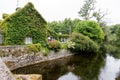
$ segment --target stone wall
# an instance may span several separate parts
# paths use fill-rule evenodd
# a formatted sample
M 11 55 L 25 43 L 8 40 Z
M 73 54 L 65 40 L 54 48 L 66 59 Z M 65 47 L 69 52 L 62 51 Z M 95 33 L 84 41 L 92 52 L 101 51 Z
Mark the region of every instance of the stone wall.
M 10 57 L 11 56 L 12 57 L 17 56 L 15 57 L 23 55 L 25 53 L 24 49 L 26 49 L 24 48 L 28 46 L 21 45 L 23 46 L 19 45 L 18 45 L 16 46 L 0 46 L 0 57 Z
M 0 80 L 16 80 L 13 76 L 10 71 L 1 59 L 0 57 Z
M 22 74 L 18 75 L 14 75 L 17 80 L 42 80 L 42 76 L 38 74 L 29 74 L 27 75 Z
M 10 70 L 12 70 L 16 69 L 20 67 L 22 67 L 33 64 L 45 61 L 50 60 L 56 59 L 72 55 L 74 55 L 69 52 L 71 51 L 64 50 L 64 49 L 58 52 L 50 51 L 51 52 L 47 55 L 43 55 L 45 54 L 42 52 L 38 52 L 36 56 L 34 53 L 29 53 L 29 54 L 24 51 L 26 50 L 24 50 L 26 46 L 7 46 L 5 47 L 0 47 L 0 51 L 2 51 L 5 53 L 1 53 L 6 56 L 2 56 L 2 59 L 6 64 Z

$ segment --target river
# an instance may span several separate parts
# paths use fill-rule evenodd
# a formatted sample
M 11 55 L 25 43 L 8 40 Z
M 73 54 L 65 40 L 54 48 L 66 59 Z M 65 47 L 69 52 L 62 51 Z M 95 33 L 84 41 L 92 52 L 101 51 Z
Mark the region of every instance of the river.
M 109 55 L 103 56 L 89 56 L 73 55 L 75 56 L 65 57 L 67 58 L 62 58 L 50 61 L 47 61 L 45 62 L 32 65 L 17 69 L 13 71 L 12 72 L 16 74 L 42 74 L 43 78 L 43 80 L 120 80 L 120 59 L 115 58 Z

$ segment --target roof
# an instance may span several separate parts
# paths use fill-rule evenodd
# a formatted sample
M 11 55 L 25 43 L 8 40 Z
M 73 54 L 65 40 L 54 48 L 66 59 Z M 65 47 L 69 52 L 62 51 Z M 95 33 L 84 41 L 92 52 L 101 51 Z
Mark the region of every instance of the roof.
M 44 23 L 47 23 L 43 17 L 41 15 L 34 7 L 34 5 L 30 2 L 28 2 L 23 8 L 19 9 L 14 13 L 8 16 L 8 17 L 1 21 L 0 28 L 1 26 L 2 25 L 6 22 L 10 20 L 12 20 L 10 19 L 16 16 L 16 15 L 21 13 L 22 15 L 22 12 L 27 12 L 28 11 L 30 13 L 32 13 L 34 10 L 36 12 L 38 17 L 42 19 Z M 27 10 L 27 11 L 26 11 L 26 10 Z

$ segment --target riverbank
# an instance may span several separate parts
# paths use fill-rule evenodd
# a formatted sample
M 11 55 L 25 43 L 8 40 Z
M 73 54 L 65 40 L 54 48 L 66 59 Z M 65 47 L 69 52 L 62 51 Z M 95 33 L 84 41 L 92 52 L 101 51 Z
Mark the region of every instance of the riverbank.
M 17 57 L 8 57 L 7 59 L 3 58 L 3 60 L 11 71 L 12 70 L 22 67 L 23 67 L 34 64 L 43 62 L 56 59 L 65 57 L 69 56 L 74 55 L 74 54 L 67 50 L 63 49 L 58 52 L 50 51 L 51 52 L 47 55 L 43 55 L 45 54 L 42 52 L 37 53 L 37 55 L 31 54 L 27 54 Z

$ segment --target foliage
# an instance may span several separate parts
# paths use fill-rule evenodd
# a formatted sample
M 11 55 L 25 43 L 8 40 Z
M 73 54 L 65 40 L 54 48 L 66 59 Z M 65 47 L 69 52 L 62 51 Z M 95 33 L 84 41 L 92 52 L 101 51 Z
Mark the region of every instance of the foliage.
M 63 25 L 62 29 L 65 30 L 67 30 L 67 34 L 68 32 L 69 36 L 72 32 L 72 24 L 73 24 L 71 19 L 69 18 L 67 19 L 66 17 L 63 22 L 64 27 Z
M 46 47 L 44 48 L 42 48 L 42 52 L 43 52 L 45 56 L 49 54 L 50 52 L 50 50 Z
M 61 47 L 63 49 L 67 49 L 67 44 L 65 43 L 66 44 L 62 44 Z
M 28 49 L 31 53 L 32 52 L 36 53 L 41 51 L 41 47 L 42 48 L 40 43 L 36 43 L 38 44 L 32 44 L 28 45 Z
M 106 42 L 105 47 L 107 51 L 107 53 L 108 53 L 113 56 L 119 58 L 120 58 L 120 54 L 119 56 L 120 50 L 119 51 L 120 45 L 120 36 L 119 38 L 120 32 L 120 24 L 116 24 L 116 25 L 109 26 L 107 31 L 106 32 L 107 38 Z
M 94 18 L 96 19 L 98 23 L 102 23 L 103 21 L 102 20 L 107 14 L 108 13 L 103 13 L 100 8 L 99 10 L 93 13 Z
M 63 26 L 59 20 L 59 22 L 55 21 L 48 23 L 48 26 L 49 28 L 57 33 L 61 32 L 61 27 L 62 26 Z M 65 32 L 63 31 L 62 31 L 63 34 Z
M 7 18 L 8 16 L 9 18 L 9 14 L 3 13 L 2 16 L 3 19 Z
M 91 19 L 95 20 L 101 25 L 103 25 L 101 27 L 105 26 L 102 24 L 106 22 L 103 21 L 104 18 L 107 14 L 107 12 L 104 12 L 100 10 L 102 9 L 95 10 L 96 6 L 95 8 L 95 4 L 97 0 L 84 0 L 84 5 L 83 3 L 82 9 L 81 7 L 79 12 L 78 12 L 80 16 L 81 17 L 85 20 L 91 20 Z
M 2 21 L 3 20 L 0 20 L 0 24 Z
M 90 14 L 94 14 L 92 12 L 95 8 L 95 6 L 96 0 L 85 0 L 84 3 L 84 4 L 80 10 L 79 13 L 80 16 L 84 18 L 82 19 L 88 20 L 92 18 L 94 16 Z
M 108 53 L 113 54 L 117 52 L 118 52 L 118 48 L 115 46 L 110 44 L 106 44 L 108 45 L 105 45 L 105 47 Z
M 52 36 L 57 39 L 58 37 L 57 38 L 58 34 L 52 29 L 51 30 L 48 26 L 47 30 L 48 36 Z
M 75 42 L 70 41 L 68 42 L 67 43 L 67 48 L 70 49 L 70 48 L 75 49 L 75 44 L 76 46 Z
M 108 36 L 107 42 L 109 45 L 113 45 L 114 46 L 119 47 L 119 45 L 120 41 L 119 43 L 120 37 L 119 38 L 120 32 L 119 34 L 120 30 L 120 25 L 118 24 L 110 26 L 109 25 L 109 29 L 108 27 L 109 31 L 107 31 L 107 35 L 108 33 L 107 38 Z
M 83 35 L 79 33 L 73 33 L 71 37 L 71 42 L 68 43 L 68 49 L 72 50 L 70 51 L 81 52 L 93 52 L 93 53 L 97 52 L 99 48 L 97 44 L 88 37 Z
M 25 44 L 24 41 L 25 43 L 25 38 L 27 37 L 31 37 L 33 41 L 33 43 L 41 43 L 41 45 L 46 45 L 47 41 L 47 30 L 46 28 L 47 24 L 46 22 L 34 7 L 32 3 L 29 2 L 25 7 L 18 10 L 13 14 L 3 20 L 0 26 L 1 29 L 4 28 L 4 33 L 5 37 L 4 44 L 7 45 L 20 45 Z
M 79 22 L 76 26 L 76 27 L 74 31 L 80 33 L 85 34 L 83 35 L 87 36 L 93 40 L 97 42 L 102 42 L 102 41 L 104 38 L 104 33 L 102 29 L 97 22 L 93 21 L 83 21 Z
M 58 34 L 57 37 L 58 35 L 58 40 L 62 42 L 63 41 L 63 42 L 65 41 L 61 39 L 63 38 L 66 39 L 68 39 L 70 35 L 66 34 Z
M 120 47 L 120 25 L 117 25 L 117 28 L 115 34 L 116 34 L 116 38 L 115 45 L 119 47 Z
M 76 24 L 82 20 L 76 19 L 72 20 L 69 18 L 67 18 L 62 21 L 57 21 L 49 22 L 48 25 L 49 28 L 57 33 L 67 34 L 71 34 L 72 33 L 74 29 Z
M 48 46 L 48 48 L 56 51 L 60 49 L 61 49 L 61 43 L 60 42 L 56 40 L 51 40 L 53 41 L 49 41 Z

